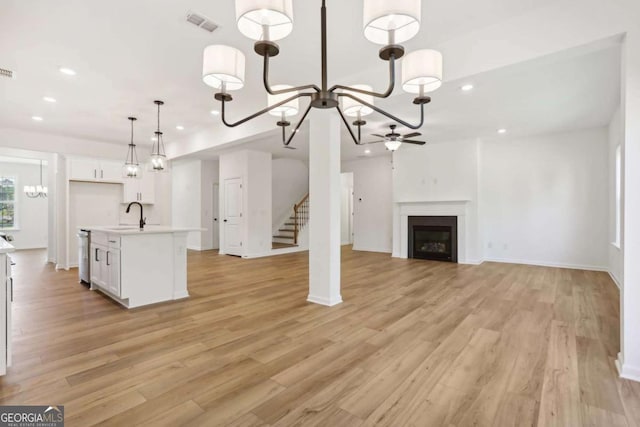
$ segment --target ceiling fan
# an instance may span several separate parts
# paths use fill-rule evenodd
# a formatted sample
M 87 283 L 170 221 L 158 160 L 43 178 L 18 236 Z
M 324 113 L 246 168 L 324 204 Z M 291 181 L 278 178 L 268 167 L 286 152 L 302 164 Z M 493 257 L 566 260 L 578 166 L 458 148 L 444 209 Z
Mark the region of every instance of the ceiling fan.
M 392 132 L 385 135 L 375 134 L 371 134 L 382 139 L 378 141 L 372 141 L 365 144 L 371 144 L 375 143 L 384 142 L 386 147 L 390 151 L 395 151 L 404 143 L 419 145 L 424 145 L 427 143 L 424 141 L 419 141 L 410 139 L 416 137 L 421 136 L 421 133 L 415 132 L 403 135 L 400 134 L 395 131 L 397 125 L 393 124 L 389 126 Z

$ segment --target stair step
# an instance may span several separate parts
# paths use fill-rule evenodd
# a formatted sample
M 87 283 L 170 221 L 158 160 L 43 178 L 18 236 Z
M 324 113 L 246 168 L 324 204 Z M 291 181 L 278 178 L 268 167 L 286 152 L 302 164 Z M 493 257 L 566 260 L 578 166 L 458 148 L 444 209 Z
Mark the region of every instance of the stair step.
M 272 237 L 276 239 L 294 240 L 294 238 L 293 236 L 277 235 Z
M 292 229 L 279 229 L 279 232 L 287 232 L 293 233 L 296 231 Z

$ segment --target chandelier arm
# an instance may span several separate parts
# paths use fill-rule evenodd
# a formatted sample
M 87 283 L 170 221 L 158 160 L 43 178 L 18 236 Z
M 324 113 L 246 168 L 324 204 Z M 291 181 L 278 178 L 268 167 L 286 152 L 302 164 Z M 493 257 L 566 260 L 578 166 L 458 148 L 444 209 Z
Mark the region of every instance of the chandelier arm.
M 346 127 L 348 129 L 349 133 L 353 140 L 356 145 L 363 145 L 361 144 L 360 133 L 360 126 L 359 129 L 359 135 L 357 139 L 356 137 L 344 114 L 339 106 L 336 107 L 336 108 Z
M 341 93 L 337 95 L 340 97 L 348 97 L 366 106 L 400 124 L 411 129 L 415 130 L 419 129 L 423 126 L 424 122 L 424 105 L 422 102 L 420 105 L 421 116 L 419 125 L 413 125 L 367 102 L 355 96 L 348 93 Z
M 293 139 L 297 134 L 303 122 L 304 122 L 312 107 L 311 103 L 310 103 L 295 128 L 292 132 L 292 133 L 286 142 L 284 140 L 284 134 L 283 137 L 283 142 L 284 146 L 288 146 L 292 141 Z
M 335 90 L 340 89 L 364 94 L 380 98 L 388 98 L 394 90 L 395 86 L 396 79 L 395 72 L 395 55 L 391 54 L 389 61 L 389 85 L 387 90 L 383 93 L 372 92 L 348 86 L 342 85 L 334 85 L 328 92 L 335 92 Z
M 320 89 L 317 85 L 313 84 L 305 85 L 291 88 L 287 88 L 278 90 L 273 90 L 269 83 L 269 55 L 264 55 L 263 68 L 263 81 L 265 89 L 269 94 L 273 95 L 277 95 L 291 92 L 304 90 L 308 89 L 312 89 L 319 93 Z
M 225 98 L 221 99 L 222 106 L 221 111 L 222 120 L 226 127 L 236 127 L 247 122 L 267 113 L 272 110 L 294 100 L 304 96 L 310 96 L 313 94 L 307 93 L 300 93 L 293 96 L 278 103 L 263 109 L 245 118 L 233 123 L 228 123 L 226 119 L 226 109 L 225 107 L 226 103 Z

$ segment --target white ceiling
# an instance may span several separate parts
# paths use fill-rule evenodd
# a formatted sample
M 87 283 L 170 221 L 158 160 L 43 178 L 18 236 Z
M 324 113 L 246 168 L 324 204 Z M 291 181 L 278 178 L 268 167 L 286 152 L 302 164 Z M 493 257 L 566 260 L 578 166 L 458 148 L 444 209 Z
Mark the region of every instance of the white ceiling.
M 137 143 L 148 143 L 155 126 L 155 107 L 151 101 L 158 98 L 167 102 L 163 112 L 163 126 L 167 142 L 184 141 L 201 129 L 221 127 L 220 120 L 209 113 L 216 105 L 200 78 L 202 49 L 207 45 L 215 43 L 232 44 L 247 53 L 247 87 L 237 94 L 232 115 L 238 117 L 265 104 L 266 96 L 260 86 L 261 61 L 252 51 L 252 43 L 235 29 L 234 0 L 58 0 L 3 0 L 0 4 L 0 67 L 14 70 L 17 79 L 0 79 L 0 126 L 12 127 L 123 144 L 129 139 L 128 115 L 137 115 Z M 422 32 L 407 44 L 407 49 L 433 46 L 466 33 L 552 3 L 559 0 L 424 0 Z M 371 69 L 371 82 L 383 87 L 387 68 L 377 57 L 378 47 L 365 40 L 362 34 L 362 1 L 329 1 L 329 75 L 331 83 L 350 83 L 348 76 L 356 75 L 364 69 Z M 273 83 L 317 83 L 319 79 L 319 1 L 296 0 L 294 33 L 281 42 L 282 53 L 273 63 Z M 195 11 L 207 16 L 220 25 L 219 31 L 210 34 L 185 22 L 187 11 Z M 64 76 L 57 71 L 62 66 L 77 70 L 78 76 Z M 57 104 L 48 104 L 42 100 L 43 95 L 58 99 Z M 445 120 L 435 109 L 431 120 Z M 45 120 L 37 123 L 30 118 L 36 114 Z M 174 128 L 179 123 L 187 128 L 181 132 Z M 437 96 L 445 99 L 444 90 Z M 475 97 L 483 97 L 479 89 Z
M 537 60 L 477 75 L 462 81 L 447 82 L 441 89 L 433 94 L 433 102 L 426 108 L 427 116 L 421 138 L 429 142 L 435 142 L 474 138 L 497 138 L 497 129 L 504 128 L 508 130 L 507 137 L 558 132 L 604 126 L 608 124 L 620 101 L 620 49 L 614 40 L 570 50 Z M 275 157 L 308 159 L 308 129 L 306 125 L 292 143 L 298 150 L 283 150 L 280 133 L 276 130 L 267 136 L 260 136 L 242 144 L 243 148 L 272 152 Z M 377 103 L 410 122 L 418 121 L 418 111 L 408 95 L 400 95 Z M 349 160 L 366 156 L 364 150 L 371 150 L 370 156 L 383 155 L 387 153 L 383 144 L 355 146 L 344 128 L 342 138 L 342 160 Z M 379 140 L 370 133 L 388 133 L 388 119 L 372 114 L 368 118 L 364 141 Z M 211 149 L 197 153 L 197 157 L 215 158 L 222 152 L 236 148 L 227 145 L 224 149 Z M 462 92 L 459 87 L 467 83 L 474 84 L 472 92 Z M 411 129 L 399 128 L 400 133 L 409 133 Z

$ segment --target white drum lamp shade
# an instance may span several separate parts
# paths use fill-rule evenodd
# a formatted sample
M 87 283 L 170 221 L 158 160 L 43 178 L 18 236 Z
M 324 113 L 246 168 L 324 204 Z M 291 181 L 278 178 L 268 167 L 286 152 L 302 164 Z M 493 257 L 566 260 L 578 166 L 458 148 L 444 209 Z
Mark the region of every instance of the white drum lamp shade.
M 247 37 L 254 40 L 266 40 L 275 41 L 284 38 L 290 34 L 293 28 L 293 0 L 236 0 L 236 15 L 238 28 L 241 33 Z
M 232 91 L 241 89 L 244 85 L 245 73 L 245 55 L 240 51 L 232 47 L 223 45 L 211 45 L 205 48 L 203 56 L 203 80 L 205 84 L 217 89 L 221 89 L 224 83 L 226 90 Z
M 269 114 L 280 117 L 284 114 L 285 117 L 292 116 L 296 115 L 299 111 L 299 103 L 298 99 L 294 99 L 270 111 Z M 292 91 L 281 94 L 275 95 L 268 94 L 268 106 L 270 107 L 291 97 L 297 94 L 297 91 Z M 289 85 L 276 85 L 271 88 L 275 91 L 293 88 Z
M 346 97 L 342 97 L 342 108 L 345 115 L 352 117 L 358 117 L 358 112 L 360 116 L 365 116 L 373 113 L 373 109 L 360 103 L 352 98 Z M 353 91 L 345 90 L 345 92 L 357 97 L 366 102 L 373 105 L 374 103 L 373 95 L 364 94 Z M 358 84 L 351 87 L 371 92 L 373 91 L 372 87 L 367 85 Z
M 411 39 L 417 34 L 420 28 L 421 16 L 421 0 L 364 0 L 364 33 L 366 38 L 374 43 L 383 45 L 392 44 L 399 44 Z
M 409 93 L 426 93 L 434 91 L 442 85 L 443 69 L 443 61 L 442 54 L 438 51 L 427 49 L 411 52 L 402 59 L 402 75 L 403 89 Z

